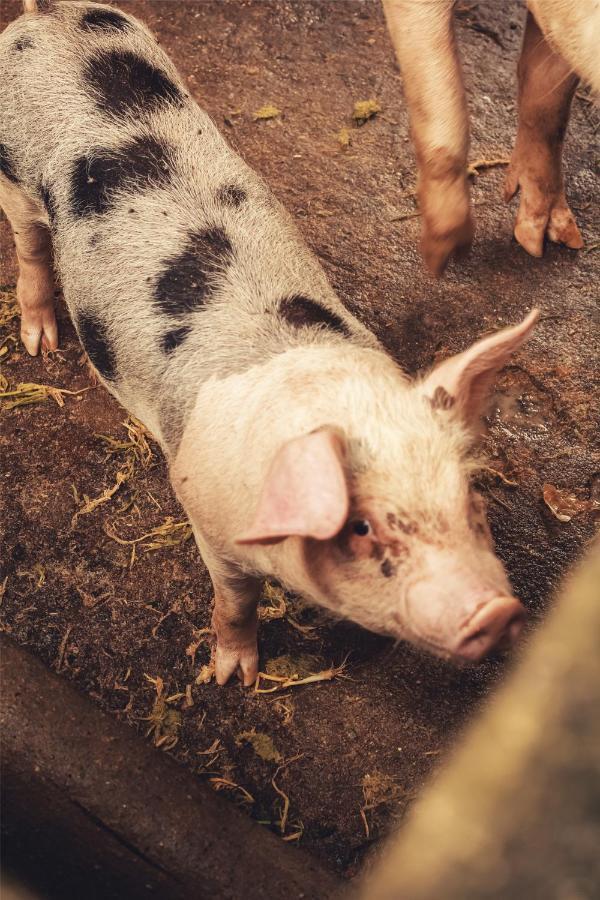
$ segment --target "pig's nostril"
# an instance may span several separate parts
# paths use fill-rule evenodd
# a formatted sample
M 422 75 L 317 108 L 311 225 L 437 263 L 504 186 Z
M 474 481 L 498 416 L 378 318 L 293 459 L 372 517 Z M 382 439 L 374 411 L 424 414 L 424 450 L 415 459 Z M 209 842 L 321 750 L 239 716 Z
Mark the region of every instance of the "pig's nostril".
M 521 604 L 513 598 L 496 598 L 479 610 L 469 624 L 468 632 L 463 635 L 456 649 L 457 656 L 473 661 L 477 661 L 481 659 L 495 647 L 508 647 L 515 641 L 522 629 L 525 611 Z

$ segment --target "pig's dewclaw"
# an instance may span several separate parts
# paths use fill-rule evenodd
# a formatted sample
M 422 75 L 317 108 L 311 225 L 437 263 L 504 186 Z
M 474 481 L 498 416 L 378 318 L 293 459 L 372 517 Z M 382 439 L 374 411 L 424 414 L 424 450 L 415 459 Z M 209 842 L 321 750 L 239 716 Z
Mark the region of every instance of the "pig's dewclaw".
M 562 190 L 555 193 L 544 191 L 540 186 L 540 180 L 524 173 L 520 176 L 518 166 L 511 166 L 506 180 L 504 196 L 507 203 L 520 189 L 521 195 L 520 204 L 515 223 L 514 234 L 517 241 L 533 257 L 542 257 L 545 237 L 554 242 L 563 244 L 572 249 L 581 249 L 584 244 L 581 234 Z
M 258 673 L 258 652 L 256 642 L 252 645 L 239 648 L 227 648 L 217 644 L 215 656 L 215 670 L 216 680 L 219 685 L 225 685 L 232 675 L 237 674 L 245 687 L 251 686 L 255 683 Z

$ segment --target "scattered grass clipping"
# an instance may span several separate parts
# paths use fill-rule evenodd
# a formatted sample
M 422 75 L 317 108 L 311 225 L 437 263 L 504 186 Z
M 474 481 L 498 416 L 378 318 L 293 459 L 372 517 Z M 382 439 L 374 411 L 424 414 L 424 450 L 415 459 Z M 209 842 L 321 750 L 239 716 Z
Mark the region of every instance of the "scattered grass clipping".
M 382 111 L 382 108 L 377 100 L 373 99 L 369 99 L 367 100 L 357 101 L 354 106 L 352 117 L 357 126 L 362 126 L 369 120 Z
M 182 719 L 179 711 L 170 707 L 169 704 L 175 702 L 185 695 L 175 694 L 169 697 L 164 697 L 164 683 L 160 675 L 154 678 L 146 674 L 143 676 L 156 687 L 156 697 L 150 714 L 145 720 L 151 723 L 145 736 L 152 735 L 154 746 L 168 750 L 172 749 L 178 742 Z
M 4 287 L 0 289 L 0 327 L 6 327 L 19 318 L 20 312 L 16 297 L 16 293 L 14 289 L 8 289 Z
M 257 732 L 254 728 L 249 731 L 242 732 L 236 736 L 235 741 L 238 746 L 244 743 L 249 743 L 257 755 L 266 762 L 272 762 L 279 763 L 283 760 L 281 755 L 275 746 L 271 737 L 267 733 Z
M 502 166 L 506 166 L 510 164 L 510 158 L 505 157 L 487 159 L 485 158 L 477 159 L 467 164 L 467 175 L 475 177 L 479 175 L 480 171 Z
M 122 423 L 127 433 L 127 439 L 121 440 L 109 435 L 99 434 L 95 435 L 102 440 L 106 446 L 107 456 L 124 453 L 133 455 L 135 461 L 145 468 L 149 466 L 153 458 L 153 451 L 148 441 L 153 438 L 141 421 L 131 416 Z
M 79 517 L 91 513 L 99 506 L 107 502 L 114 496 L 124 483 L 128 482 L 134 474 L 135 466 L 133 458 L 129 455 L 123 467 L 117 472 L 114 484 L 107 488 L 98 496 L 90 499 L 85 493 L 81 499 L 74 484 L 72 488 L 75 500 L 79 507 L 71 518 L 71 528 L 74 528 Z
M 285 655 L 267 663 L 266 672 L 259 672 L 254 687 L 255 693 L 264 694 L 286 689 L 324 681 L 330 681 L 337 677 L 344 677 L 346 666 L 346 659 L 337 667 L 332 666 L 327 669 L 315 671 L 313 667 L 315 663 L 314 658 L 307 655 L 295 658 Z M 263 687 L 261 682 L 270 682 L 271 686 Z
M 363 803 L 360 809 L 360 815 L 364 826 L 367 839 L 370 839 L 370 827 L 368 822 L 367 813 L 375 810 L 381 806 L 393 803 L 401 796 L 402 792 L 394 777 L 381 772 L 377 771 L 364 776 L 362 781 Z
M 138 544 L 146 553 L 176 546 L 185 542 L 192 537 L 192 527 L 188 521 L 177 522 L 169 515 L 162 524 L 156 526 L 148 532 L 138 537 L 130 539 L 123 538 L 116 533 L 113 526 L 107 523 L 104 524 L 105 533 L 113 540 L 121 545 L 131 547 L 130 567 L 134 563 L 137 557 Z
M 253 119 L 254 121 L 275 119 L 281 116 L 281 110 L 273 105 L 267 104 L 255 111 L 253 115 Z
M 303 826 L 301 822 L 294 824 L 295 831 L 287 835 L 286 834 L 290 805 L 290 799 L 286 792 L 277 784 L 276 780 L 280 773 L 285 770 L 291 763 L 296 761 L 305 755 L 300 753 L 281 764 L 276 770 L 271 780 L 272 787 L 281 799 L 282 803 L 278 822 L 277 823 L 283 840 L 288 842 L 300 839 L 303 833 Z
M 343 151 L 347 150 L 351 144 L 351 137 L 350 130 L 346 127 L 342 127 L 338 133 L 337 138 L 338 143 Z
M 284 592 L 281 588 L 265 581 L 260 600 L 260 604 L 258 608 L 258 616 L 261 621 L 266 621 L 283 618 L 287 612 L 287 605 Z
M 215 791 L 226 790 L 235 792 L 237 796 L 236 799 L 243 805 L 253 805 L 255 801 L 254 797 L 244 788 L 240 785 L 230 780 L 223 777 L 213 777 L 209 779 L 209 781 Z
M 23 406 L 37 403 L 52 399 L 56 402 L 59 407 L 64 407 L 64 396 L 68 395 L 73 396 L 79 395 L 89 390 L 89 387 L 74 391 L 64 389 L 48 385 L 33 383 L 19 383 L 12 391 L 4 378 L 0 384 L 0 399 L 2 407 L 6 410 L 11 410 Z

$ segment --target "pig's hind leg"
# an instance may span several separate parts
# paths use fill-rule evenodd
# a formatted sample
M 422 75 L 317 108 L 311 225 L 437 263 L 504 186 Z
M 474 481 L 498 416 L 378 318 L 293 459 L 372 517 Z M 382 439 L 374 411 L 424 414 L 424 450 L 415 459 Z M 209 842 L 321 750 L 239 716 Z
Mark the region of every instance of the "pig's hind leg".
M 582 237 L 565 197 L 562 167 L 562 149 L 572 98 L 578 83 L 578 77 L 561 56 L 554 52 L 545 39 L 532 14 L 528 12 L 522 51 L 518 66 L 519 86 L 519 121 L 517 137 L 506 181 L 505 198 L 508 202 L 520 188 L 521 196 L 514 230 L 515 238 L 527 252 L 536 257 L 542 256 L 545 237 L 574 249 L 583 247 Z
M 43 208 L 30 199 L 20 188 L 3 175 L 0 175 L 0 205 L 4 211 L 13 231 L 19 267 L 17 286 L 17 298 L 21 312 L 21 339 L 28 353 L 33 356 L 37 355 L 41 346 L 51 351 L 58 348 L 58 336 L 54 305 L 54 284 L 51 237 L 48 229 L 45 225 Z

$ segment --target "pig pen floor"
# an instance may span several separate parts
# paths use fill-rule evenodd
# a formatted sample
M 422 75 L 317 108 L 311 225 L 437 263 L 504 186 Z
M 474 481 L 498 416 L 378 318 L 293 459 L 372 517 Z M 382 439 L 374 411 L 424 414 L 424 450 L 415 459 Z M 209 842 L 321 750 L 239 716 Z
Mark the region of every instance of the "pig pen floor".
M 262 671 L 312 673 L 346 663 L 337 677 L 266 693 L 196 681 L 210 657 L 206 637 L 211 601 L 210 582 L 183 524 L 183 516 L 169 488 L 164 460 L 155 444 L 146 457 L 123 427 L 128 414 L 91 378 L 63 305 L 59 304 L 61 352 L 30 360 L 16 341 L 19 320 L 9 317 L 16 271 L 9 225 L 2 220 L 2 373 L 10 387 L 33 382 L 76 392 L 1 411 L 1 627 L 106 709 L 129 723 L 267 826 L 302 844 L 347 876 L 355 874 L 371 848 L 402 817 L 432 770 L 443 761 L 456 735 L 507 669 L 500 658 L 463 671 L 345 623 L 334 622 L 271 590 L 259 637 Z M 487 424 L 488 467 L 480 474 L 498 550 L 534 623 L 547 608 L 556 585 L 592 535 L 600 483 L 594 400 L 597 396 L 598 324 L 595 307 L 600 272 L 597 216 L 598 114 L 582 89 L 574 101 L 566 154 L 568 194 L 587 243 L 582 253 L 549 246 L 542 261 L 530 258 L 510 239 L 514 209 L 501 202 L 503 167 L 482 170 L 472 183 L 478 231 L 472 255 L 435 282 L 424 273 L 417 250 L 419 226 L 414 199 L 415 171 L 401 84 L 378 3 L 269 0 L 257 2 L 138 2 L 120 4 L 146 21 L 178 64 L 192 92 L 250 164 L 262 173 L 296 220 L 347 306 L 375 331 L 394 358 L 412 374 L 494 327 L 517 321 L 535 303 L 544 312 L 534 338 L 500 377 Z M 517 3 L 460 3 L 457 16 L 472 117 L 472 160 L 508 157 L 515 130 L 515 70 L 525 13 Z M 560 521 L 543 500 L 544 483 L 576 496 L 570 521 Z M 383 111 L 359 129 L 351 124 L 355 101 L 376 98 Z M 280 119 L 254 122 L 252 113 L 269 103 L 283 110 Z M 5 23 L 17 15 L 21 3 L 5 0 L 1 8 Z M 75 512 L 107 492 L 104 502 L 73 520 Z M 351 143 L 345 151 L 337 141 L 341 128 L 348 127 Z

